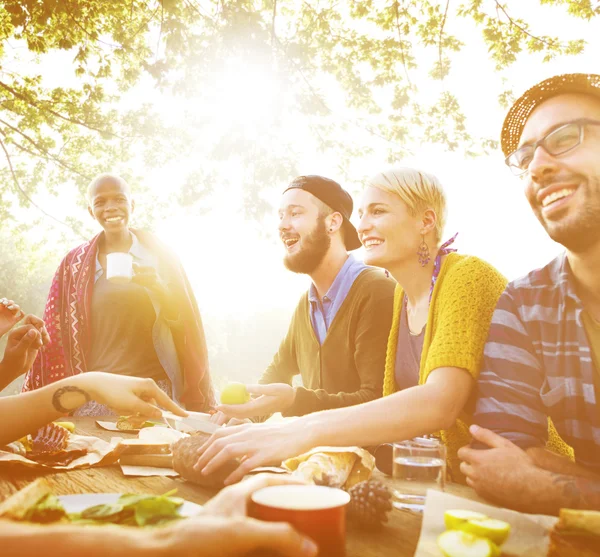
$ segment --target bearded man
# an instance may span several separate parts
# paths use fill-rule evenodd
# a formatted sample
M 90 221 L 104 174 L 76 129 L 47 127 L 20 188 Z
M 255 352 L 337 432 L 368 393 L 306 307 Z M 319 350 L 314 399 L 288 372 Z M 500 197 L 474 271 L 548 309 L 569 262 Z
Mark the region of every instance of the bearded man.
M 301 298 L 292 318 L 288 332 L 272 362 L 260 379 L 259 385 L 249 386 L 248 390 L 255 398 L 245 404 L 221 407 L 214 420 L 222 424 L 230 418 L 250 418 L 280 412 L 285 416 L 298 416 L 322 410 L 360 404 L 382 396 L 386 347 L 391 324 L 395 281 L 382 270 L 369 267 L 348 253 L 362 246 L 356 230 L 350 222 L 353 206 L 352 197 L 336 182 L 320 175 L 296 177 L 283 193 L 279 214 L 279 232 L 286 251 L 283 264 L 291 271 L 308 275 L 312 281 L 310 288 Z M 292 381 L 295 375 L 301 375 L 303 387 L 292 387 Z
M 460 450 L 461 468 L 469 484 L 481 495 L 502 505 L 533 513 L 556 514 L 561 508 L 600 510 L 600 279 L 600 74 L 567 74 L 550 78 L 529 89 L 516 101 L 506 117 L 502 131 L 502 146 L 508 167 L 521 177 L 525 194 L 533 212 L 552 240 L 564 246 L 565 252 L 544 267 L 510 283 L 500 299 L 493 317 L 485 350 L 483 367 L 479 377 L 477 409 L 471 431 L 475 440 L 490 450 L 465 447 Z M 572 449 L 570 459 L 555 444 L 554 451 L 547 450 L 549 418 L 560 436 Z

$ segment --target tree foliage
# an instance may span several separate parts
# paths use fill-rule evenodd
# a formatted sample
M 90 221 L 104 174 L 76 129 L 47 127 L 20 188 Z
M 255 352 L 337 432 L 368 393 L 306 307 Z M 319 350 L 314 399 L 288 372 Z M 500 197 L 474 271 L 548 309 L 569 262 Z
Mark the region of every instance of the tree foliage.
M 585 41 L 545 35 L 543 21 L 529 23 L 514 14 L 521 2 L 492 0 L 210 0 L 5 0 L 0 7 L 0 154 L 3 185 L 0 207 L 4 219 L 11 217 L 11 201 L 28 206 L 40 190 L 60 195 L 67 183 L 83 191 L 92 175 L 115 166 L 139 182 L 156 169 L 182 161 L 186 176 L 169 185 L 173 199 L 184 205 L 198 204 L 209 190 L 243 182 L 242 195 L 247 213 L 260 216 L 266 208 L 260 189 L 284 181 L 297 171 L 308 139 L 314 150 L 338 160 L 342 176 L 355 159 L 384 144 L 389 161 L 402 157 L 415 142 L 435 142 L 473 154 L 497 147 L 494 139 L 471 136 L 460 102 L 444 81 L 452 74 L 452 58 L 465 49 L 477 47 L 463 37 L 464 28 L 478 29 L 494 68 L 501 73 L 524 53 L 539 54 L 541 62 L 582 52 Z M 274 78 L 277 87 L 268 112 L 249 119 L 227 118 L 211 109 L 224 93 L 218 86 L 219 76 L 232 60 L 235 68 L 249 67 Z M 591 21 L 600 14 L 600 7 L 589 0 L 539 0 L 539 9 L 549 6 L 573 17 Z M 258 84 L 242 75 L 231 103 L 252 112 L 252 105 L 244 107 L 244 91 Z M 177 118 L 163 112 L 165 103 L 184 107 Z M 422 95 L 432 82 L 438 82 L 434 99 Z M 499 92 L 500 103 L 510 102 L 511 90 Z M 85 235 L 74 217 L 67 225 Z M 64 80 L 47 68 L 64 68 Z

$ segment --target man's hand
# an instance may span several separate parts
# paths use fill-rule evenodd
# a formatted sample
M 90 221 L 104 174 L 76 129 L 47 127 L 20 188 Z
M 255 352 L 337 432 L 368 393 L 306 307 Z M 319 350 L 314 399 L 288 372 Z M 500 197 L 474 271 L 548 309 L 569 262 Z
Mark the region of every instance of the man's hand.
M 222 490 L 214 497 L 204 505 L 203 509 L 206 514 L 210 516 L 238 517 L 247 516 L 247 506 L 251 496 L 254 492 L 268 486 L 301 484 L 306 482 L 301 481 L 286 474 L 263 473 L 252 477 Z
M 461 448 L 457 453 L 462 462 L 459 469 L 466 477 L 467 484 L 476 490 L 478 494 L 496 503 L 512 508 L 526 510 L 535 498 L 532 492 L 538 482 L 540 473 L 547 473 L 536 467 L 531 457 L 523 450 L 508 440 L 486 429 L 474 425 L 469 429 L 475 440 L 489 446 L 489 450 L 479 450 L 468 447 Z
M 233 405 L 220 405 L 216 409 L 230 418 L 242 419 L 282 412 L 289 408 L 293 404 L 295 397 L 295 389 L 286 383 L 276 383 L 264 385 L 248 385 L 247 388 L 248 393 L 255 398 L 245 404 Z
M 0 365 L 0 374 L 2 378 L 0 382 L 8 384 L 21 375 L 27 372 L 31 368 L 39 350 L 43 344 L 43 337 L 39 330 L 32 324 L 27 324 L 18 327 L 12 330 L 8 337 L 3 359 Z
M 24 315 L 19 306 L 13 301 L 6 298 L 0 298 L 0 337 L 7 333 L 15 324 L 21 320 Z

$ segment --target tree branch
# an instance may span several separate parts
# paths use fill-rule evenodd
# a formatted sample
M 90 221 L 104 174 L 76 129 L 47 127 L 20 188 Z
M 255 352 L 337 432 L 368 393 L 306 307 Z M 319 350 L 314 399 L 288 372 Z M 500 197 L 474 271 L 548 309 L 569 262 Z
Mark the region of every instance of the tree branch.
M 124 139 L 117 135 L 108 131 L 96 128 L 84 122 L 70 118 L 40 104 L 20 93 L 5 83 L 0 80 L 0 87 L 1 87 L 9 92 L 17 98 L 38 109 L 43 110 L 57 117 L 58 118 L 68 122 L 85 128 L 98 133 L 112 136 L 119 139 Z
M 538 37 L 532 34 L 526 29 L 517 23 L 512 18 L 508 13 L 504 6 L 500 4 L 499 0 L 494 0 L 497 8 L 506 16 L 508 20 L 510 25 L 515 27 L 521 31 L 524 34 L 534 40 L 553 48 L 556 48 L 557 46 L 561 46 L 560 44 L 552 43 L 540 37 Z
M 58 223 L 68 228 L 77 235 L 84 240 L 87 239 L 70 225 L 51 215 L 34 202 L 28 194 L 24 191 L 20 185 L 12 164 L 10 156 L 2 139 L 0 139 L 0 146 L 4 152 L 17 192 L 23 196 L 28 202 L 46 216 Z
M 404 48 L 404 42 L 401 34 L 399 20 L 399 2 L 395 1 L 393 5 L 396 23 L 396 27 L 398 35 L 399 47 L 400 45 L 401 60 L 405 71 L 405 75 L 409 86 L 412 87 L 408 69 L 406 59 Z
M 443 33 L 446 21 L 449 8 L 450 0 L 447 0 L 445 10 L 440 26 L 438 47 L 439 51 L 440 76 L 443 81 L 444 78 L 443 66 L 442 57 L 442 43 Z
M 275 27 L 277 11 L 277 0 L 273 0 L 272 22 L 271 29 L 271 46 L 273 49 L 275 38 L 276 40 L 276 32 Z
M 91 180 L 91 177 L 82 173 L 78 170 L 71 167 L 60 159 L 55 156 L 33 139 L 23 132 L 1 119 L 0 118 L 0 123 L 4 125 L 16 133 L 20 135 L 30 143 L 41 153 L 47 157 L 46 160 L 50 159 L 67 170 L 87 180 Z

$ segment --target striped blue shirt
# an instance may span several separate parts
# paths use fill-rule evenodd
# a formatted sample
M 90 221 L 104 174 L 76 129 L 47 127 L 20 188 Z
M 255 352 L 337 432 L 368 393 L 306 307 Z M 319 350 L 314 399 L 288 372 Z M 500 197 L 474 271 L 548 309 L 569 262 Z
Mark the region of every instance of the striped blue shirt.
M 478 398 L 474 423 L 492 430 L 523 448 L 545 445 L 548 431 L 547 418 L 551 418 L 562 438 L 574 448 L 577 463 L 600 473 L 600 409 L 597 404 L 594 383 L 594 370 L 589 343 L 582 320 L 583 305 L 576 292 L 574 279 L 566 255 L 561 255 L 545 267 L 509 284 L 499 300 L 493 317 L 484 353 L 484 363 L 478 382 Z

